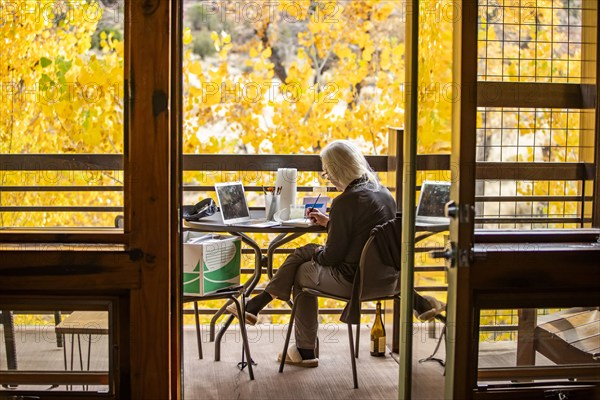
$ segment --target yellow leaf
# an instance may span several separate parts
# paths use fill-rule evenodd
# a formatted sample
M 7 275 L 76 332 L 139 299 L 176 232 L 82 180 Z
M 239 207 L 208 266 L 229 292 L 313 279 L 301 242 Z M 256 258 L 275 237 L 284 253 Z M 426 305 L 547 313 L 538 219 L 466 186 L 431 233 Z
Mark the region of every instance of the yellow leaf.
M 261 57 L 265 59 L 270 57 L 272 55 L 272 51 L 270 47 L 267 47 L 262 53 Z
M 196 75 L 202 75 L 202 67 L 200 63 L 196 62 L 194 63 L 192 63 L 189 67 L 189 72 Z
M 187 45 L 191 43 L 193 39 L 190 28 L 186 28 L 184 29 L 183 42 L 186 46 Z

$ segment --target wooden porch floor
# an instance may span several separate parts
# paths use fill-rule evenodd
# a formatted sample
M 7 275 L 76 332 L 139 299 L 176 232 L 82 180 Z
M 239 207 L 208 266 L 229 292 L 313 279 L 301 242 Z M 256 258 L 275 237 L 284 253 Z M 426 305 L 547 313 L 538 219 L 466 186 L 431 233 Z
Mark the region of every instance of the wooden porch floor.
M 194 326 L 186 326 L 184 330 L 184 364 L 183 368 L 184 400 L 206 399 L 246 399 L 250 400 L 271 399 L 396 399 L 398 388 L 398 365 L 393 357 L 378 358 L 369 356 L 369 336 L 370 326 L 364 325 L 361 330 L 360 354 L 357 362 L 359 389 L 353 389 L 346 325 L 321 325 L 319 333 L 321 348 L 319 367 L 310 369 L 288 366 L 282 374 L 278 373 L 277 355 L 283 347 L 284 335 L 284 326 L 265 323 L 249 328 L 249 337 L 253 358 L 256 363 L 254 381 L 249 381 L 247 369 L 241 372 L 236 366 L 241 358 L 241 338 L 237 325 L 233 325 L 225 336 L 221 352 L 221 362 L 214 362 L 214 345 L 208 341 L 208 326 L 202 326 L 204 359 L 199 361 Z M 35 330 L 18 326 L 16 331 L 18 366 L 19 370 L 39 370 L 64 371 L 63 349 L 57 347 L 53 329 Z M 413 399 L 443 399 L 444 373 L 443 367 L 434 362 L 420 364 L 416 361 L 427 356 L 433 351 L 436 340 L 429 337 L 425 324 L 415 325 L 413 353 Z M 480 354 L 480 366 L 513 366 L 516 359 L 514 342 L 482 344 Z M 105 371 L 108 364 L 108 344 L 106 336 L 93 336 L 90 370 Z M 3 338 L 0 348 L 0 370 L 6 370 L 6 354 Z M 87 359 L 87 340 L 82 338 L 83 362 Z M 75 350 L 75 370 L 79 370 L 79 359 L 76 345 Z M 444 359 L 445 351 L 443 344 L 438 355 Z M 89 390 L 107 390 L 90 386 Z M 0 398 L 7 392 L 0 388 Z
M 220 362 L 213 362 L 214 346 L 208 342 L 208 328 L 203 334 L 204 359 L 199 361 L 193 329 L 186 330 L 185 343 L 184 387 L 186 400 L 205 399 L 344 399 L 398 399 L 398 362 L 388 355 L 384 358 L 369 356 L 369 338 L 370 326 L 363 325 L 361 331 L 360 350 L 357 365 L 359 389 L 353 389 L 347 329 L 343 324 L 322 325 L 319 330 L 320 348 L 319 367 L 309 369 L 287 366 L 282 374 L 278 372 L 277 354 L 281 351 L 285 337 L 284 325 L 265 324 L 249 327 L 249 338 L 253 359 L 257 364 L 254 369 L 255 381 L 249 381 L 247 370 L 239 371 L 236 366 L 241 359 L 241 338 L 237 329 L 226 337 L 227 343 L 222 348 Z M 443 399 L 443 367 L 433 362 L 421 364 L 414 362 L 413 394 L 415 399 Z M 429 356 L 435 345 L 435 340 L 416 330 L 418 334 L 415 338 L 415 360 Z M 440 354 L 444 357 L 443 345 Z

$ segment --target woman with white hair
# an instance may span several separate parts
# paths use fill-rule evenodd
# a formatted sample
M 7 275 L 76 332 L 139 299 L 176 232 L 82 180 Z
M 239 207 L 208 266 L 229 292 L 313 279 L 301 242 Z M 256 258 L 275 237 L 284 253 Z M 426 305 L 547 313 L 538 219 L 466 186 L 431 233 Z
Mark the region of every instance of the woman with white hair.
M 246 322 L 252 325 L 256 324 L 258 314 L 273 298 L 288 301 L 293 290 L 294 298 L 305 288 L 312 288 L 343 297 L 350 297 L 362 250 L 373 228 L 395 217 L 396 204 L 392 195 L 378 180 L 365 158 L 356 145 L 346 140 L 339 140 L 331 143 L 322 150 L 321 157 L 323 168 L 322 176 L 327 179 L 342 193 L 333 200 L 329 216 L 312 209 L 308 215 L 312 221 L 327 228 L 327 239 L 325 245 L 309 244 L 299 248 L 284 261 L 262 293 L 249 300 L 246 306 Z M 306 367 L 318 367 L 318 359 L 314 356 L 318 325 L 318 307 L 317 298 L 312 296 L 302 296 L 296 306 L 295 327 L 296 346 L 290 346 L 285 363 Z M 229 312 L 236 313 L 235 308 L 229 307 Z

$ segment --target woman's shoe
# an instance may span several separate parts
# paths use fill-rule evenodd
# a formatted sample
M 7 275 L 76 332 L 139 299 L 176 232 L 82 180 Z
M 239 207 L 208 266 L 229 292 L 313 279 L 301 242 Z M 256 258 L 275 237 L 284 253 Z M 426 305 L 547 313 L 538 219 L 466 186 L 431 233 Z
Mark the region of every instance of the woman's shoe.
M 307 368 L 313 368 L 318 366 L 318 358 L 308 359 L 303 359 L 298 350 L 296 346 L 292 346 L 288 348 L 288 349 L 285 361 L 285 364 L 297 366 Z M 278 353 L 278 362 L 281 362 L 282 353 Z
M 245 323 L 253 326 L 256 325 L 258 319 L 257 315 L 252 314 L 246 311 L 245 314 Z M 239 319 L 238 313 L 235 304 L 230 304 L 226 309 L 226 311 L 235 316 Z

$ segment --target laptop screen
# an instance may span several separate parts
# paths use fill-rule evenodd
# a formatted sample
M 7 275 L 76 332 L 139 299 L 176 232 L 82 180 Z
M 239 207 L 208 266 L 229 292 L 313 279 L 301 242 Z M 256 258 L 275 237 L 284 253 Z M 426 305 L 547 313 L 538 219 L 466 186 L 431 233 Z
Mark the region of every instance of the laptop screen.
M 215 184 L 215 191 L 216 191 L 222 216 L 225 223 L 239 222 L 250 219 L 250 215 L 245 196 L 243 185 L 241 182 L 231 182 L 227 183 Z
M 416 216 L 419 217 L 426 217 L 445 218 L 445 211 L 444 209 L 445 205 L 450 199 L 450 182 L 424 181 L 422 184 Z

